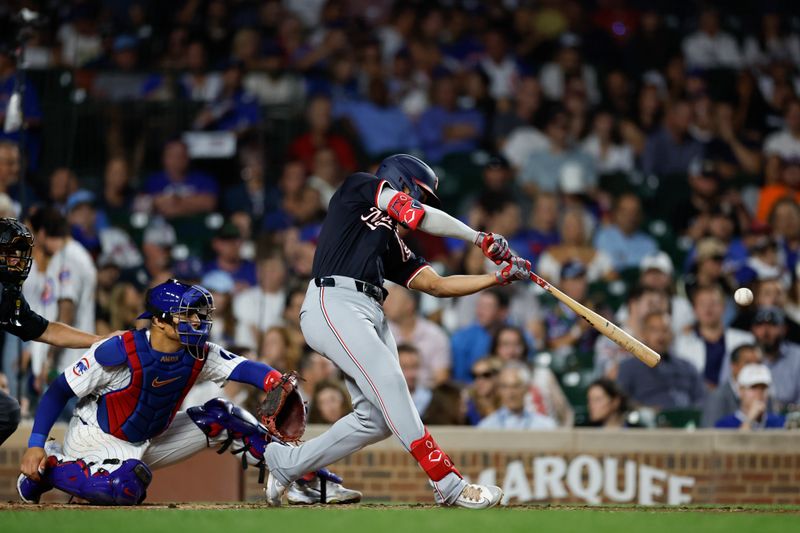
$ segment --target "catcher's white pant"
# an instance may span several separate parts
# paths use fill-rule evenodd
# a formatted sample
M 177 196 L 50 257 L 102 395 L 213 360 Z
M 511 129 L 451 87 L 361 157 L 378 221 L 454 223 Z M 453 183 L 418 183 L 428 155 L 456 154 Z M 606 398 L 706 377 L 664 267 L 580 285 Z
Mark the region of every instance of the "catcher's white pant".
M 100 468 L 113 472 L 120 464 L 102 464 L 105 459 L 118 459 L 120 463 L 128 459 L 139 459 L 152 469 L 158 469 L 182 461 L 206 448 L 208 443 L 212 445 L 223 443 L 227 436 L 224 431 L 218 436 L 207 441 L 206 436 L 185 412 L 179 412 L 165 431 L 152 439 L 141 443 L 129 443 L 105 432 L 97 426 L 86 424 L 77 416 L 73 416 L 68 427 L 62 448 L 64 454 L 56 454 L 60 459 L 67 460 L 83 459 L 86 463 L 95 463 L 89 468 L 93 474 Z
M 340 419 L 325 433 L 297 447 L 286 447 L 274 443 L 267 446 L 265 457 L 269 470 L 285 486 L 306 473 L 336 462 L 368 445 L 384 439 L 393 433 L 408 451 L 413 442 L 423 436 L 424 428 L 409 392 L 399 362 L 397 347 L 380 304 L 368 296 L 355 290 L 354 279 L 334 275 L 336 287 L 317 287 L 311 280 L 301 312 L 301 328 L 307 342 L 311 347 L 329 359 L 344 372 L 354 411 Z M 466 482 L 455 474 L 451 473 L 433 485 L 438 499 L 451 503 L 461 494 Z

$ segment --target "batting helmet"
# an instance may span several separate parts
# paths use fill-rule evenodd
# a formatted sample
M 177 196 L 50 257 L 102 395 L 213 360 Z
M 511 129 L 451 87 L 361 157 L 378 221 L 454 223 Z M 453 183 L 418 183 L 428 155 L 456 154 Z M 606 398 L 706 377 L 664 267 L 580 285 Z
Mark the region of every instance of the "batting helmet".
M 174 316 L 178 321 L 175 327 L 180 341 L 191 355 L 196 358 L 201 359 L 205 357 L 205 346 L 212 327 L 214 307 L 212 293 L 198 285 L 190 285 L 173 278 L 148 290 L 145 297 L 145 303 L 146 311 L 137 318 L 142 319 L 155 317 L 164 320 L 170 320 Z
M 0 218 L 0 282 L 20 284 L 28 277 L 31 267 L 31 253 L 34 242 L 33 235 L 27 227 L 14 218 Z
M 374 175 L 386 181 L 396 190 L 403 191 L 405 187 L 413 198 L 434 207 L 440 207 L 441 203 L 439 198 L 435 194 L 438 187 L 438 178 L 432 169 L 423 161 L 413 156 L 406 154 L 395 154 L 384 159 Z

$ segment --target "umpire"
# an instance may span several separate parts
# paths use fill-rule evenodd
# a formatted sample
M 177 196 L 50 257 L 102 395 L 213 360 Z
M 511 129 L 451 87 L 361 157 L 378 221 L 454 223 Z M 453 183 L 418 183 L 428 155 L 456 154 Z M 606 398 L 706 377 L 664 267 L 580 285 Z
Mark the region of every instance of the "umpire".
M 25 341 L 34 340 L 65 348 L 86 348 L 103 338 L 74 328 L 60 322 L 50 322 L 31 310 L 21 291 L 23 283 L 31 270 L 31 255 L 34 239 L 27 227 L 13 218 L 0 218 L 0 329 L 16 336 Z M 20 420 L 20 408 L 18 402 L 12 397 L 0 390 L 0 446 L 16 429 Z

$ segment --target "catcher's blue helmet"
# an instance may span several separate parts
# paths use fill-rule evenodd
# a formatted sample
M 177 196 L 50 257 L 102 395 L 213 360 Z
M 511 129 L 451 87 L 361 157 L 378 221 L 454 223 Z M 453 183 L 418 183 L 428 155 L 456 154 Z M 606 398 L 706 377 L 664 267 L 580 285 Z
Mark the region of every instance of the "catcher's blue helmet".
M 438 178 L 432 169 L 423 161 L 413 156 L 406 154 L 395 154 L 384 159 L 375 173 L 376 176 L 387 181 L 395 190 L 402 191 L 406 188 L 414 199 L 435 207 L 440 207 L 441 203 L 435 192 L 438 187 Z
M 170 320 L 172 316 L 178 318 L 178 322 L 175 326 L 180 341 L 191 355 L 196 358 L 201 359 L 205 357 L 205 346 L 212 327 L 214 307 L 212 293 L 198 285 L 190 285 L 173 278 L 148 290 L 145 297 L 145 303 L 146 311 L 137 318 L 142 319 L 155 317 L 164 320 Z

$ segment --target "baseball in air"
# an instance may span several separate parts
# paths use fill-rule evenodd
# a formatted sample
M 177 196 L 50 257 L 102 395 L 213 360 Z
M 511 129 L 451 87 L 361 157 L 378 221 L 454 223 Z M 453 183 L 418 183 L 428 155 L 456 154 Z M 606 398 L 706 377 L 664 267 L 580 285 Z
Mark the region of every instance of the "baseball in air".
M 741 306 L 745 306 L 750 305 L 753 301 L 753 294 L 751 290 L 747 288 L 740 288 L 735 291 L 734 295 L 734 299 L 737 304 Z

